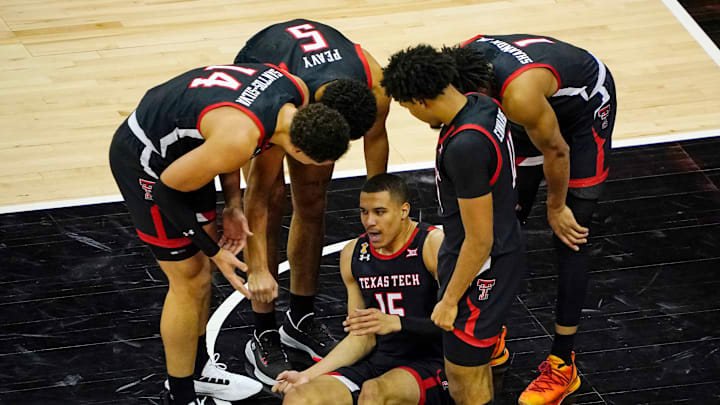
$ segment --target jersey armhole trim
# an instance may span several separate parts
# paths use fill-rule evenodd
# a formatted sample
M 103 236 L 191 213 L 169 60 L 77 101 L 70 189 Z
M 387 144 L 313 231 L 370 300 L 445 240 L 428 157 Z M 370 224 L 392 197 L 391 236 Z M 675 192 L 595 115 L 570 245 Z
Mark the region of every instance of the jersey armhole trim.
M 269 63 L 265 63 L 266 66 L 273 68 L 279 71 L 295 85 L 302 97 L 302 105 L 309 101 L 309 95 L 304 92 L 303 89 L 291 74 L 285 69 L 279 66 L 274 65 Z
M 479 125 L 473 124 L 467 124 L 461 126 L 454 131 L 451 135 L 451 137 L 462 131 L 467 129 L 474 130 L 480 132 L 486 136 L 492 143 L 495 148 L 496 153 L 497 157 L 497 163 L 495 171 L 493 176 L 490 180 L 490 186 L 494 186 L 494 185 L 498 178 L 501 171 L 502 165 L 502 156 L 501 151 L 499 145 L 496 140 L 486 129 Z
M 551 71 L 554 75 L 558 83 L 558 89 L 562 88 L 562 83 L 559 75 L 557 71 L 553 66 L 546 64 L 537 63 L 534 63 L 523 66 L 511 74 L 505 81 L 502 86 L 500 93 L 500 97 L 502 98 L 507 87 L 514 79 L 522 73 L 530 69 L 535 68 L 545 68 Z
M 363 65 L 366 75 L 368 87 L 371 88 L 373 87 L 373 83 L 372 74 L 370 69 L 369 64 L 360 44 L 354 44 L 357 54 Z
M 202 110 L 198 118 L 197 125 L 197 130 L 200 131 L 201 122 L 205 114 L 212 110 L 217 108 L 226 106 L 235 108 L 241 111 L 250 117 L 259 129 L 260 135 L 258 142 L 258 146 L 263 146 L 265 139 L 265 129 L 262 123 L 256 115 L 252 111 L 245 107 L 232 102 L 226 102 L 221 102 L 209 105 Z
M 464 47 L 470 43 L 475 41 L 478 39 L 483 37 L 483 34 L 479 34 L 461 43 L 460 47 Z

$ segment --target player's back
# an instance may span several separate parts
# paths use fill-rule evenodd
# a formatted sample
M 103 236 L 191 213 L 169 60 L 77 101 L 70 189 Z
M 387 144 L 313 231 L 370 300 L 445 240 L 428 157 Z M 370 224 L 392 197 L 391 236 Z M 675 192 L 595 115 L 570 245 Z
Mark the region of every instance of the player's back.
M 297 83 L 281 71 L 270 66 L 259 64 L 211 66 L 191 70 L 149 90 L 144 96 L 136 109 L 128 119 L 128 123 L 132 131 L 146 146 L 153 153 L 149 153 L 147 158 L 155 171 L 159 173 L 174 160 L 203 143 L 204 139 L 200 132 L 199 124 L 204 114 L 215 108 L 226 106 L 237 108 L 249 116 L 259 128 L 261 135 L 259 145 L 265 145 L 274 132 L 280 108 L 287 103 L 292 103 L 298 106 L 302 105 L 304 96 Z
M 371 76 L 368 63 L 359 45 L 354 43 L 333 27 L 314 21 L 303 19 L 296 19 L 276 24 L 267 27 L 250 38 L 235 58 L 235 63 L 259 63 L 268 62 L 279 66 L 300 77 L 308 86 L 312 98 L 320 86 L 333 80 L 344 78 L 357 80 L 371 85 Z

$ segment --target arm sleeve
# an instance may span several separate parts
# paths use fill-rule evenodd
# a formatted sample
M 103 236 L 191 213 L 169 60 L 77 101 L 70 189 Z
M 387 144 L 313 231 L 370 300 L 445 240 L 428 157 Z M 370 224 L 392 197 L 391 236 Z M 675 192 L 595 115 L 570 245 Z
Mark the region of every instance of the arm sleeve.
M 430 318 L 414 317 L 400 317 L 401 325 L 401 329 L 400 333 L 404 333 L 418 335 L 425 337 L 441 337 L 443 330 L 435 325 Z
M 472 130 L 466 130 L 456 134 L 446 147 L 443 165 L 448 176 L 454 185 L 458 198 L 470 199 L 482 196 L 491 192 L 490 180 L 494 175 L 497 165 L 497 153 L 494 146 L 484 133 Z
M 220 248 L 214 240 L 208 235 L 197 221 L 196 214 L 188 202 L 186 193 L 174 189 L 168 186 L 159 179 L 153 188 L 153 198 L 164 215 L 189 238 L 199 248 L 209 257 L 213 257 L 219 252 Z

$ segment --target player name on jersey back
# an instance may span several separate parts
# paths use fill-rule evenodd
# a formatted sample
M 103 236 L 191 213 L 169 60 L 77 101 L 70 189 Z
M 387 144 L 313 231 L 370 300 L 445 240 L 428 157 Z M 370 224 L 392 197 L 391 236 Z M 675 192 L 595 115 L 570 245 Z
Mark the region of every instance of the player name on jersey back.
M 341 60 L 343 59 L 339 49 L 335 48 L 335 49 L 328 50 L 321 52 L 309 55 L 303 56 L 304 66 L 305 69 L 317 66 L 325 63 L 329 63 Z
M 240 94 L 235 101 L 240 104 L 246 107 L 250 107 L 257 97 L 264 91 L 274 82 L 278 79 L 284 76 L 281 72 L 275 69 L 271 68 L 260 74 L 258 78 L 252 81 Z
M 485 37 L 482 37 L 477 40 L 479 42 L 489 42 L 501 51 L 509 54 L 516 58 L 519 63 L 524 65 L 529 63 L 533 63 L 533 60 L 528 54 L 514 46 L 504 41 L 497 39 Z

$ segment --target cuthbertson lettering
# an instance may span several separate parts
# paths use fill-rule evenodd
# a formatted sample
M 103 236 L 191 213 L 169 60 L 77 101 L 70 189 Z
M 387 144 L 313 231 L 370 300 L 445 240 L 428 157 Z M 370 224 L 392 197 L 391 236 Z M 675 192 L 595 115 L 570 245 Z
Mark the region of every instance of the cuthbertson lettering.
M 240 104 L 249 107 L 260 94 L 264 91 L 275 81 L 279 78 L 283 77 L 282 73 L 274 69 L 270 69 L 265 71 L 246 88 L 242 92 L 240 95 L 235 101 Z

